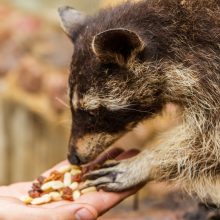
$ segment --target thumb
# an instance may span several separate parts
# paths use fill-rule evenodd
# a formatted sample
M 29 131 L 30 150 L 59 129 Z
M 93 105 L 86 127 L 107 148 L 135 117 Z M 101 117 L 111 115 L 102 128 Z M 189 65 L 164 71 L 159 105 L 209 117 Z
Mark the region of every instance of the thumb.
M 58 207 L 56 211 L 56 217 L 60 216 L 59 217 L 64 220 L 93 220 L 97 219 L 98 215 L 98 214 L 94 207 L 91 205 L 83 203 L 76 203 L 78 204 L 73 204 L 65 205 Z

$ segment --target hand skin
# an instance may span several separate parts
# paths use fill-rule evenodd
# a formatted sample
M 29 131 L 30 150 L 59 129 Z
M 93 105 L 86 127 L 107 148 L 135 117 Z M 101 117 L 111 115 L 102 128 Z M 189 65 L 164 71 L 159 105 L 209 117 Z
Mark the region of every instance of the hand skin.
M 22 183 L 16 183 L 8 186 L 4 186 L 0 187 L 0 220 L 40 220 L 38 219 L 45 220 L 95 220 L 99 216 L 103 214 L 111 208 L 129 196 L 135 193 L 139 189 L 134 189 L 124 192 L 118 193 L 114 193 L 101 191 L 89 193 L 81 196 L 78 200 L 74 202 L 64 201 L 54 202 L 47 204 L 39 206 L 28 206 L 22 203 L 19 199 L 22 196 L 27 194 L 27 191 L 31 189 L 32 182 L 24 182 Z M 43 175 L 48 175 L 50 171 L 55 169 L 68 162 L 64 161 L 54 167 L 50 170 L 46 171 Z

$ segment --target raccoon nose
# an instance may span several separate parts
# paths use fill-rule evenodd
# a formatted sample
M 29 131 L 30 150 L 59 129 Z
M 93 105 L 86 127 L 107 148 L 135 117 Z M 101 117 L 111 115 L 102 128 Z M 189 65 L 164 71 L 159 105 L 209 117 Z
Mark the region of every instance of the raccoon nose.
M 76 165 L 80 165 L 81 164 L 81 160 L 80 159 L 76 153 L 71 153 L 68 155 L 68 159 L 71 164 Z

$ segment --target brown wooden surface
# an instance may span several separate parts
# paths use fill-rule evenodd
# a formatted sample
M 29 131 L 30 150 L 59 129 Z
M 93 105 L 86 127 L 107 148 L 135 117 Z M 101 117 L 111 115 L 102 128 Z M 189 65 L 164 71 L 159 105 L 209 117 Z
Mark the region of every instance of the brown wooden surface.
M 31 180 L 37 177 L 39 174 L 55 164 L 66 158 L 67 148 L 68 132 L 62 125 L 56 124 L 51 125 L 51 123 L 35 113 L 29 110 L 26 106 L 1 99 L 0 130 L 1 135 L 0 150 L 1 151 L 0 158 L 0 184 L 6 184 L 18 181 Z

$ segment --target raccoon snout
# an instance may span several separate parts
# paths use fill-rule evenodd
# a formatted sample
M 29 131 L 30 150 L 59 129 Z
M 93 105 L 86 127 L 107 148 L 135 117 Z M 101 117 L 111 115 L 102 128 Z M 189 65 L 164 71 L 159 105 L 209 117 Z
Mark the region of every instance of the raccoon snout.
M 67 155 L 69 156 L 67 157 L 69 162 L 74 165 L 81 165 L 82 163 L 82 162 L 76 152 L 73 152 Z

